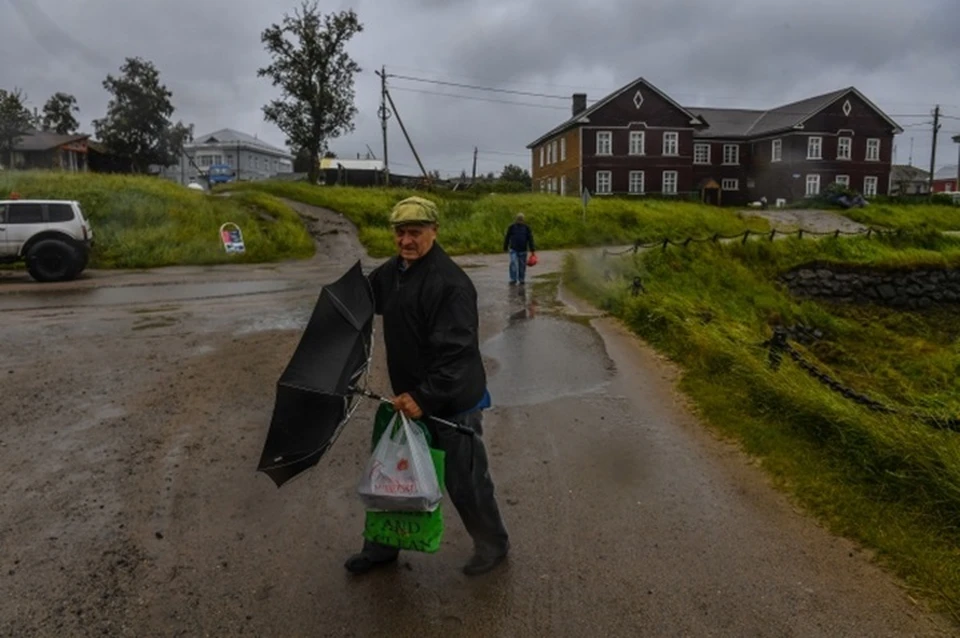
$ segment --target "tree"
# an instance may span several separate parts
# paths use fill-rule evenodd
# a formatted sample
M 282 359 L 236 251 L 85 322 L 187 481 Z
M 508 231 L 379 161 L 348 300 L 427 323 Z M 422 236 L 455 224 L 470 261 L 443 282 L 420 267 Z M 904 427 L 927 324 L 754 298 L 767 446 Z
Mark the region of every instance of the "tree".
M 322 156 L 326 159 L 337 159 L 338 156 L 335 152 L 327 150 Z
M 320 13 L 316 0 L 303 0 L 300 8 L 292 16 L 285 14 L 281 24 L 273 24 L 262 32 L 261 39 L 272 59 L 272 64 L 258 70 L 258 77 L 269 77 L 273 85 L 281 88 L 282 96 L 263 107 L 264 119 L 274 123 L 286 134 L 288 146 L 308 150 L 312 158 L 318 158 L 326 150 L 328 141 L 355 130 L 353 120 L 357 112 L 354 102 L 354 75 L 362 69 L 344 49 L 351 37 L 364 30 L 353 10 L 324 15 Z M 315 160 L 309 164 L 308 179 L 316 184 L 320 169 Z
M 21 90 L 16 88 L 12 91 L 0 90 L 0 151 L 5 151 L 8 161 L 8 168 L 14 168 L 14 159 L 13 154 L 15 148 L 25 134 L 33 128 L 33 116 L 25 105 L 26 97 Z
M 103 83 L 104 88 L 114 96 L 109 102 L 106 117 L 94 121 L 95 134 L 111 151 L 128 159 L 132 172 L 146 172 L 151 164 L 168 166 L 178 161 L 184 143 L 192 138 L 192 125 L 187 126 L 180 122 L 173 124 L 170 119 L 174 111 L 171 100 L 172 94 L 160 81 L 159 72 L 151 62 L 137 57 L 125 59 L 119 78 L 109 74 Z
M 61 92 L 57 92 L 49 98 L 43 108 L 43 115 L 41 125 L 44 131 L 54 131 L 59 134 L 64 135 L 75 133 L 79 127 L 79 123 L 73 114 L 79 111 L 76 98 L 72 95 Z
M 516 165 L 509 164 L 504 167 L 501 173 L 500 179 L 505 182 L 514 182 L 522 184 L 528 188 L 532 186 L 532 178 L 528 171 Z

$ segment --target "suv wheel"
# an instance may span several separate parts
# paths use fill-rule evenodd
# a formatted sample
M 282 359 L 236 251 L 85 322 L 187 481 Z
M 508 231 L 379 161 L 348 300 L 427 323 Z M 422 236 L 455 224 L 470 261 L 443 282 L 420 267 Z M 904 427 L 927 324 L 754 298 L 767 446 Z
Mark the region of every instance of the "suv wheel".
M 64 241 L 53 239 L 46 239 L 38 242 L 30 248 L 27 258 L 27 265 L 30 275 L 39 282 L 51 282 L 71 279 L 78 274 L 79 256 L 74 248 Z

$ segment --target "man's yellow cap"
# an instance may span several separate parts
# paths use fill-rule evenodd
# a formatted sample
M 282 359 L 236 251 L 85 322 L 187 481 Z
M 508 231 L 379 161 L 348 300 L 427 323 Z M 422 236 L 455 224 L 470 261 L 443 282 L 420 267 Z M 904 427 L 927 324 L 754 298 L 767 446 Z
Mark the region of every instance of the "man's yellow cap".
M 422 197 L 412 196 L 397 203 L 391 211 L 389 220 L 392 225 L 413 224 L 438 223 L 439 217 L 437 206 L 431 201 Z

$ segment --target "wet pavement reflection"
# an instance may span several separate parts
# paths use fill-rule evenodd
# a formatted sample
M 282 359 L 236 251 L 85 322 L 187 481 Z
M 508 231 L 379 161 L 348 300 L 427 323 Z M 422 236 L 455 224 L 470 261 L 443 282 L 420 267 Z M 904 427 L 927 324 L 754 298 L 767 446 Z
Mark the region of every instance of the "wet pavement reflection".
M 612 375 L 602 340 L 592 328 L 563 317 L 560 313 L 541 308 L 536 293 L 525 286 L 511 286 L 509 290 L 508 322 L 504 330 L 481 344 L 482 354 L 496 361 L 489 378 L 489 388 L 495 404 L 503 406 L 535 405 L 556 399 L 602 391 L 610 381 Z

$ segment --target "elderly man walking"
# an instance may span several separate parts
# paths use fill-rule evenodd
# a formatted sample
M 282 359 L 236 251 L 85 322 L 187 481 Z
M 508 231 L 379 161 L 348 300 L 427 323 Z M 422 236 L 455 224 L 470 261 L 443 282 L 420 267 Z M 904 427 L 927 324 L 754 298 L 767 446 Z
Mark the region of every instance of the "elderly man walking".
M 423 419 L 436 446 L 445 452 L 445 483 L 450 497 L 474 543 L 474 555 L 462 569 L 468 576 L 489 572 L 504 560 L 509 550 L 509 540 L 495 496 L 482 434 L 482 409 L 491 404 L 478 342 L 479 321 L 476 290 L 471 280 L 436 242 L 439 215 L 434 202 L 414 196 L 398 203 L 390 214 L 398 253 L 368 275 L 374 294 L 376 313 L 382 315 L 389 377 L 395 394 L 394 407 L 413 419 Z M 399 549 L 365 540 L 362 551 L 350 557 L 344 567 L 357 575 L 396 561 Z M 470 436 L 426 418 L 434 415 L 473 430 Z
M 532 230 L 526 223 L 523 213 L 516 215 L 515 221 L 507 230 L 504 240 L 504 251 L 509 250 L 510 259 L 509 272 L 510 284 L 525 284 L 525 275 L 527 263 L 527 252 L 528 248 L 531 253 L 535 253 L 535 248 Z

